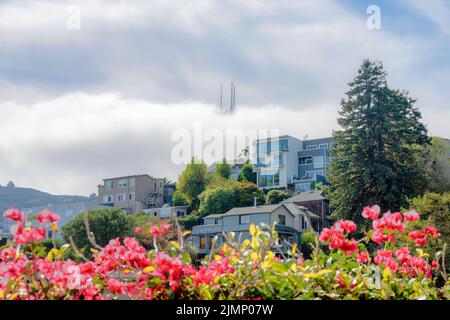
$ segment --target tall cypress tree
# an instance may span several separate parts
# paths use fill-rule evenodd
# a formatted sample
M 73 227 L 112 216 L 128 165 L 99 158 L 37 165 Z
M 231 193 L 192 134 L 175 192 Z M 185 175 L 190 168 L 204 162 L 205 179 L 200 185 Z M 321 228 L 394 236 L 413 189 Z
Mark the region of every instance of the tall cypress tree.
M 361 223 L 360 212 L 365 205 L 379 204 L 383 210 L 397 210 L 407 204 L 407 198 L 422 192 L 427 185 L 422 153 L 429 141 L 426 128 L 420 121 L 421 115 L 415 104 L 416 100 L 409 97 L 408 93 L 390 89 L 386 81 L 386 74 L 381 63 L 368 60 L 364 60 L 354 80 L 348 84 L 350 88 L 346 94 L 346 98 L 341 101 L 338 122 L 342 129 L 334 132 L 335 146 L 333 152 L 334 158 L 330 167 L 330 199 L 334 217 L 352 219 Z

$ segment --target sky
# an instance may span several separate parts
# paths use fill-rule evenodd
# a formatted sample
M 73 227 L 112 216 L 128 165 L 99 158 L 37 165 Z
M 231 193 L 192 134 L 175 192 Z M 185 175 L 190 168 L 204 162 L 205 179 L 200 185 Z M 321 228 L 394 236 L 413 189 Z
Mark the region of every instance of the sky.
M 175 181 L 185 165 L 173 162 L 174 132 L 181 129 L 191 133 L 199 123 L 205 130 L 250 129 L 271 129 L 300 138 L 306 135 L 311 138 L 331 136 L 333 130 L 339 128 L 336 121 L 340 102 L 364 58 L 382 61 L 387 72 L 389 87 L 408 91 L 415 98 L 430 134 L 450 138 L 450 2 L 443 0 L 354 1 L 222 0 L 179 1 L 175 0 L 122 1 L 114 0 L 0 1 L 0 185 L 12 180 L 18 186 L 31 187 L 52 193 L 87 195 L 96 191 L 103 178 L 142 173 Z M 220 88 L 223 83 L 224 104 L 229 105 L 230 81 L 236 84 L 236 112 L 225 115 L 217 112 Z M 374 14 L 366 10 L 372 5 L 378 6 L 380 14 L 380 28 L 372 28 L 366 23 Z

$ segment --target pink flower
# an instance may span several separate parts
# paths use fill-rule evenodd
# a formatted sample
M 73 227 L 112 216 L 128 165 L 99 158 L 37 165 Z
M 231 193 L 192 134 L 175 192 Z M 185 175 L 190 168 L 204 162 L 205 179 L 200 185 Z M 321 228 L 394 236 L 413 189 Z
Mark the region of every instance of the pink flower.
M 150 233 L 153 237 L 157 237 L 161 235 L 161 231 L 159 227 L 157 226 L 152 226 L 150 229 Z
M 361 251 L 358 253 L 357 262 L 360 263 L 366 263 L 370 262 L 371 259 L 369 253 L 366 251 Z
M 4 214 L 5 217 L 11 220 L 16 222 L 23 223 L 25 219 L 24 214 L 24 213 L 19 210 L 15 209 L 8 209 Z
M 121 282 L 113 278 L 111 278 L 107 281 L 108 289 L 111 293 L 118 294 L 122 294 L 124 291 L 124 284 Z
M 409 261 L 410 257 L 410 252 L 408 247 L 403 247 L 396 250 L 395 254 L 397 259 L 402 263 L 405 263 Z
M 165 233 L 169 230 L 170 226 L 171 225 L 165 224 L 164 223 L 161 227 L 161 233 Z
M 427 226 L 422 229 L 424 233 L 432 238 L 439 238 L 441 235 L 438 231 L 434 226 Z
M 154 237 L 158 237 L 162 235 L 167 232 L 170 226 L 171 225 L 166 224 L 162 224 L 161 227 L 156 226 L 152 226 L 150 229 L 150 234 Z
M 378 205 L 374 205 L 370 207 L 366 207 L 363 209 L 362 216 L 365 218 L 369 218 L 372 220 L 373 220 L 377 219 L 380 213 L 380 208 Z
M 134 230 L 135 233 L 138 234 L 142 234 L 142 229 L 140 227 L 136 227 Z
M 435 260 L 433 260 L 431 264 L 431 268 L 436 270 L 437 269 L 439 268 L 439 265 L 437 261 Z
M 418 213 L 414 210 L 411 211 L 403 213 L 404 220 L 407 221 L 415 221 L 420 219 L 420 217 Z
M 379 230 L 376 230 L 372 233 L 371 240 L 374 242 L 380 245 L 385 241 L 387 240 L 387 238 L 383 233 L 383 232 Z
M 47 210 L 44 211 L 37 214 L 36 218 L 40 224 L 44 224 L 46 221 L 50 221 L 51 223 L 55 223 L 59 221 L 60 220 L 60 216 L 51 212 Z
M 338 228 L 342 229 L 347 233 L 351 233 L 356 231 L 357 230 L 357 226 L 356 225 L 353 221 L 347 220 L 341 220 L 337 222 L 337 224 Z

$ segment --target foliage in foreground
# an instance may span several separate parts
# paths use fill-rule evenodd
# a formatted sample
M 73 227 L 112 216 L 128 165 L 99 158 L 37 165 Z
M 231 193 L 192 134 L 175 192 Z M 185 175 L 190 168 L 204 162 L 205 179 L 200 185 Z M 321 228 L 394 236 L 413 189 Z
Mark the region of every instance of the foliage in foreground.
M 352 221 L 340 220 L 332 227 L 324 230 L 315 241 L 310 259 L 305 260 L 294 245 L 280 257 L 274 254 L 281 244 L 273 227 L 250 225 L 251 239 L 240 243 L 233 241 L 234 235 L 229 234 L 229 241 L 204 260 L 200 266 L 194 266 L 183 247 L 183 235 L 165 251 L 159 250 L 158 241 L 169 229 L 169 225 L 152 226 L 147 232 L 153 238 L 154 248 L 147 252 L 135 238 L 127 237 L 122 242 L 117 238 L 111 240 L 104 248 L 96 245 L 92 260 L 88 260 L 81 263 L 61 259 L 69 245 L 47 251 L 40 243 L 44 240 L 46 228 L 55 228 L 59 217 L 49 212 L 38 213 L 39 227 L 27 227 L 22 211 L 10 210 L 4 215 L 17 223 L 13 242 L 0 250 L 0 299 L 18 300 L 23 299 L 450 299 L 450 284 L 445 273 L 440 267 L 442 251 L 434 259 L 421 249 L 426 243 L 439 241 L 440 233 L 432 226 L 416 227 L 420 216 L 415 212 L 395 213 L 388 212 L 380 217 L 379 207 L 364 208 L 363 217 L 372 221 L 372 228 L 358 242 L 351 236 L 357 232 L 357 225 Z M 448 282 L 440 288 L 436 283 L 438 276 Z M 320 244 L 328 246 L 323 251 Z

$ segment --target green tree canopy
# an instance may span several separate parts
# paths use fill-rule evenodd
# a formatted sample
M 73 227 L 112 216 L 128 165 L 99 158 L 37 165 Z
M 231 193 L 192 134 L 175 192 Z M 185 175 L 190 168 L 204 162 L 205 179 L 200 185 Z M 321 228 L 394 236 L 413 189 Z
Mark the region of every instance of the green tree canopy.
M 218 163 L 216 166 L 215 172 L 220 176 L 226 179 L 229 179 L 231 174 L 231 166 L 227 163 L 225 157 L 222 162 L 223 163 Z
M 240 207 L 251 206 L 254 204 L 254 198 L 257 197 L 257 203 L 260 204 L 264 202 L 263 191 L 255 184 L 251 182 L 247 181 L 242 181 L 235 184 L 236 202 L 236 206 Z
M 449 144 L 445 142 L 442 138 L 437 137 L 433 137 L 429 148 L 428 169 L 429 179 L 429 183 L 428 190 L 439 193 L 446 192 L 450 192 L 450 157 L 449 159 L 450 148 Z
M 207 184 L 208 178 L 208 173 L 207 166 L 203 163 L 198 163 L 192 159 L 191 163 L 187 165 L 185 169 L 181 175 L 176 186 L 176 191 L 183 195 L 188 202 L 192 209 L 196 210 L 199 206 L 199 200 L 198 196 L 205 190 Z
M 103 209 L 101 210 L 95 210 L 87 212 L 90 231 L 93 233 L 97 244 L 104 247 L 111 239 L 118 237 L 122 239 L 127 236 L 133 235 L 134 227 L 133 223 L 126 213 L 119 209 Z M 61 233 L 66 243 L 69 243 L 69 237 L 72 237 L 76 246 L 88 256 L 90 256 L 89 248 L 92 248 L 87 235 L 85 223 L 84 221 L 85 217 L 84 212 L 63 226 Z
M 275 189 L 269 191 L 266 196 L 266 204 L 277 204 L 288 198 L 288 194 L 285 192 L 281 190 L 275 190 Z
M 427 181 L 423 161 L 422 147 L 429 143 L 425 126 L 420 122 L 421 114 L 415 106 L 415 100 L 409 97 L 406 92 L 389 89 L 386 80 L 386 74 L 381 63 L 364 60 L 354 80 L 349 83 L 349 89 L 341 103 L 338 122 L 342 129 L 334 132 L 335 146 L 333 152 L 334 158 L 329 170 L 331 187 L 329 196 L 335 218 L 350 218 L 364 224 L 360 216 L 361 209 L 367 205 L 378 204 L 385 210 L 398 210 L 407 203 L 407 198 L 417 195 L 426 188 Z
M 203 192 L 200 196 L 200 205 L 199 212 L 203 214 L 218 214 L 223 213 L 229 210 L 235 206 L 236 200 L 235 191 L 233 188 L 225 187 L 218 187 L 216 188 L 209 188 Z
M 238 178 L 238 181 L 248 181 L 256 184 L 256 173 L 253 172 L 253 165 L 250 163 L 245 163 L 241 170 L 240 170 Z
M 416 211 L 422 214 L 420 223 L 427 225 L 432 225 L 436 227 L 441 234 L 442 243 L 429 245 L 429 250 L 423 250 L 429 253 L 432 258 L 434 258 L 434 254 L 442 249 L 443 243 L 447 243 L 447 247 L 445 260 L 446 264 L 446 268 L 450 273 L 450 252 L 449 248 L 450 244 L 450 192 L 448 192 L 441 194 L 431 192 L 427 192 L 422 196 L 417 197 L 411 200 L 411 206 L 416 209 Z

